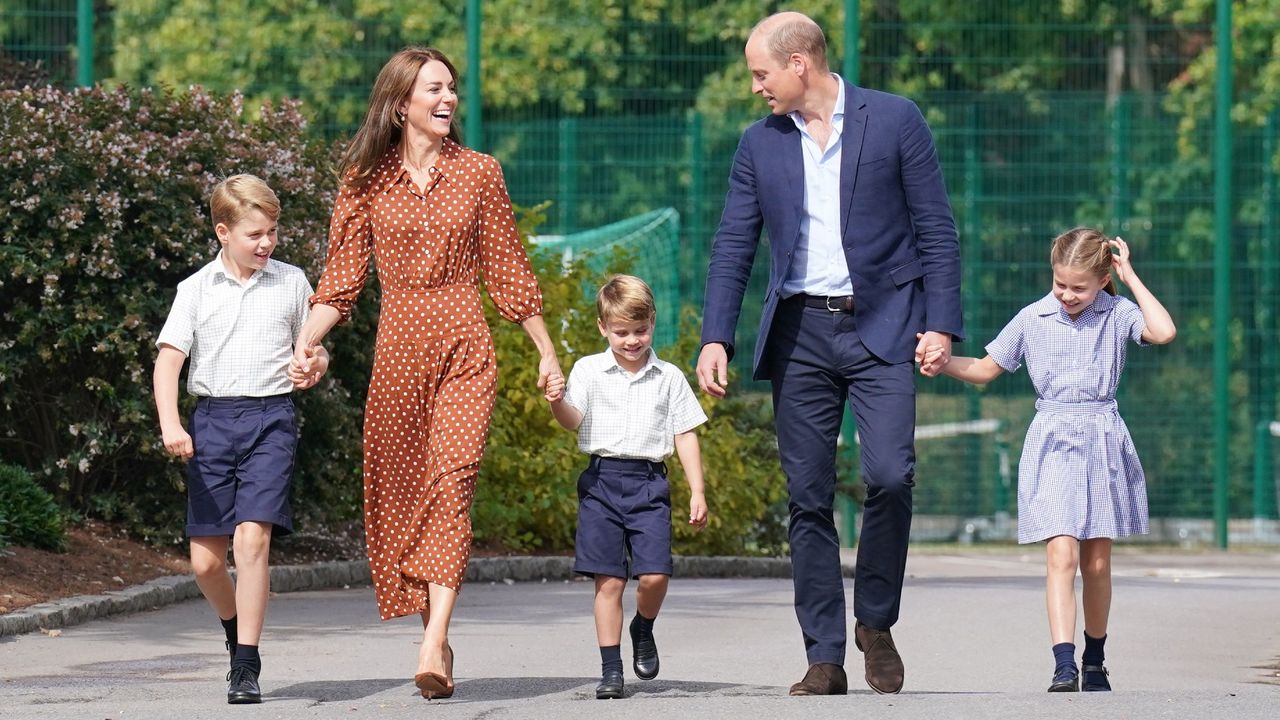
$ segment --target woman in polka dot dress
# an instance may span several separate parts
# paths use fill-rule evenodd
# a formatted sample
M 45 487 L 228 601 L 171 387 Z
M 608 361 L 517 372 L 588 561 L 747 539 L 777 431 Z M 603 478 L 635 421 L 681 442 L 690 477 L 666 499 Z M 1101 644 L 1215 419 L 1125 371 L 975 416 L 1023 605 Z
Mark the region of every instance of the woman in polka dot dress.
M 343 181 L 332 216 L 326 267 L 312 301 L 312 312 L 300 335 L 295 362 L 306 365 L 305 348 L 318 343 L 335 324 L 348 318 L 368 275 L 370 255 L 375 254 L 382 295 L 373 371 L 365 409 L 364 436 L 365 531 L 372 576 L 381 619 L 420 614 L 424 627 L 415 680 L 424 697 L 447 697 L 453 693 L 453 653 L 448 643 L 448 626 L 467 564 L 472 537 L 469 512 L 495 397 L 497 372 L 493 343 L 483 313 L 477 280 L 482 279 L 501 316 L 522 325 L 540 353 L 539 387 L 561 372 L 543 320 L 541 293 L 519 238 L 501 170 L 495 158 L 462 147 L 455 126 L 457 72 L 437 49 L 407 48 L 391 58 L 376 78 L 367 115 L 339 165 Z

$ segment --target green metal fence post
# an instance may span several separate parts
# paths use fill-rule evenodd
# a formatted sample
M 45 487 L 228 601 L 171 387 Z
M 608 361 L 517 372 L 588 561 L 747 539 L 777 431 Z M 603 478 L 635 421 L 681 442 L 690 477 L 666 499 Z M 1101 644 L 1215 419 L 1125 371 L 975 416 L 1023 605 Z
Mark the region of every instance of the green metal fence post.
M 1273 478 L 1272 440 L 1269 431 L 1269 421 L 1277 417 L 1276 398 L 1277 342 L 1276 314 L 1273 306 L 1277 301 L 1277 275 L 1280 271 L 1278 259 L 1277 236 L 1280 213 L 1278 203 L 1280 192 L 1280 175 L 1275 168 L 1277 148 L 1276 134 L 1280 127 L 1280 113 L 1273 111 L 1267 118 L 1264 128 L 1262 156 L 1263 160 L 1261 262 L 1256 318 L 1260 348 L 1258 390 L 1257 394 L 1253 497 L 1253 516 L 1258 519 L 1280 518 L 1280 510 L 1277 506 Z
M 842 75 L 845 80 L 856 85 L 859 81 L 860 0 L 844 0 L 844 39 Z M 859 449 L 856 439 L 856 422 L 851 411 L 846 407 L 842 430 L 843 442 L 852 461 L 852 476 L 849 485 L 854 487 L 860 478 L 860 464 Z M 857 542 L 857 517 L 859 509 L 851 494 L 842 492 L 839 496 L 839 506 L 843 521 L 845 545 L 849 547 L 855 546 Z
M 465 136 L 469 146 L 478 150 L 484 150 L 481 87 L 481 37 L 482 31 L 481 0 L 467 0 L 466 12 L 467 62 L 467 76 L 465 81 L 466 103 Z
M 841 483 L 837 477 L 837 486 L 845 484 L 851 491 L 837 493 L 837 501 L 843 527 L 842 538 L 844 547 L 855 547 L 858 540 L 857 534 L 859 507 L 851 492 L 860 481 L 860 449 L 857 439 L 857 427 L 856 420 L 846 401 L 844 417 L 841 432 L 844 449 L 851 461 L 851 476 L 848 483 Z
M 93 71 L 94 48 L 93 43 L 94 21 L 93 0 L 77 0 L 77 84 L 84 87 L 92 86 L 94 82 Z
M 976 310 L 979 304 L 977 281 L 979 238 L 982 226 L 981 196 L 983 183 L 981 158 L 980 111 L 977 104 L 971 103 L 967 106 L 964 159 L 965 178 L 964 207 L 965 211 L 962 235 L 962 262 L 963 322 L 971 336 L 976 334 Z M 968 482 L 974 490 L 965 507 L 970 516 L 981 513 L 982 477 L 983 458 L 981 453 L 982 435 L 972 434 L 967 444 L 970 469 Z M 981 392 L 974 384 L 964 383 L 968 420 L 979 420 L 982 416 Z
M 682 266 L 689 272 L 681 272 L 681 298 L 692 298 L 698 308 L 702 305 L 699 277 L 700 270 L 706 267 L 707 260 L 705 251 L 709 239 L 704 231 L 702 213 L 702 207 L 705 191 L 705 169 L 703 164 L 704 148 L 704 127 L 701 113 L 693 111 L 689 119 L 689 156 L 690 180 L 687 219 L 683 226 L 687 242 L 683 243 L 688 255 L 683 260 Z
M 559 159 L 558 163 L 560 216 L 561 220 L 561 233 L 566 235 L 576 231 L 577 163 L 578 118 L 574 117 L 564 117 L 559 122 Z
M 1012 464 L 1010 458 L 1010 445 L 1007 433 L 1008 423 L 1000 418 L 998 428 L 995 434 L 995 448 L 997 468 L 997 479 L 995 497 L 995 513 L 998 525 L 1006 521 L 1010 513 L 1010 500 L 1012 488 Z
M 1230 281 L 1232 257 L 1231 238 L 1232 216 L 1231 187 L 1232 126 L 1230 117 L 1233 79 L 1232 12 L 1231 0 L 1216 0 L 1216 98 L 1214 132 L 1214 210 L 1215 224 L 1214 279 L 1214 322 L 1215 328 L 1213 349 L 1214 405 L 1214 515 L 1217 546 L 1223 549 L 1228 547 L 1229 417 L 1230 402 L 1229 371 L 1229 324 L 1231 317 Z
M 1131 117 L 1131 102 L 1129 94 L 1121 93 L 1118 97 L 1112 111 L 1112 172 L 1113 178 L 1112 195 L 1112 224 L 1115 234 L 1127 234 L 1130 215 L 1130 192 L 1129 188 Z
M 1256 422 L 1254 439 L 1255 443 L 1253 481 L 1253 516 L 1255 520 L 1273 519 L 1277 517 L 1277 511 L 1275 497 L 1275 488 L 1271 473 L 1271 455 L 1270 448 L 1272 441 L 1270 430 L 1270 421 L 1263 419 Z
M 843 78 L 854 85 L 859 84 L 860 56 L 860 0 L 844 0 L 844 30 L 845 36 L 842 71 Z

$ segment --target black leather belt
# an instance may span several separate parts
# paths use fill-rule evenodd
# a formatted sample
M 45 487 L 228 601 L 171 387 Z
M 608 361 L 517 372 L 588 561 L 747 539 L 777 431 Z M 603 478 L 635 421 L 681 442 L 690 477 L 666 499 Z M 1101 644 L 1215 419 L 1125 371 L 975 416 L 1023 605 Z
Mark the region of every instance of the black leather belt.
M 802 294 L 798 294 L 786 299 L 793 301 L 800 301 L 807 307 L 827 310 L 834 313 L 839 312 L 850 313 L 854 312 L 854 299 L 853 295 L 841 296 L 817 296 Z

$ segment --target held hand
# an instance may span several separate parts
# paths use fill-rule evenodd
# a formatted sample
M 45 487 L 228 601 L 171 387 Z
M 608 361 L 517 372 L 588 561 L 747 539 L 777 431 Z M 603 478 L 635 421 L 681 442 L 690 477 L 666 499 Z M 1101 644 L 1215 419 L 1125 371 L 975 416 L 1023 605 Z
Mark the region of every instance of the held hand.
M 563 399 L 566 385 L 564 377 L 558 373 L 548 378 L 544 389 L 544 398 L 550 403 L 558 402 Z
M 171 455 L 186 460 L 190 459 L 193 455 L 193 442 L 191 437 L 180 425 L 176 427 L 162 428 L 162 441 L 167 452 Z
M 290 365 L 290 374 L 296 369 L 299 374 L 304 375 L 311 373 L 311 359 L 314 354 L 314 345 L 302 342 L 300 338 L 295 344 L 293 356 Z
M 287 375 L 295 388 L 301 391 L 315 386 L 326 372 L 329 365 L 329 356 L 322 346 L 316 345 L 304 349 L 303 354 L 304 358 L 303 363 L 299 362 L 296 356 L 291 360 Z
M 563 374 L 560 368 L 557 356 L 553 353 L 540 356 L 539 367 L 539 377 L 537 383 L 537 387 L 541 390 L 546 389 L 551 378 L 555 376 L 559 376 L 563 382 Z
M 1129 285 L 1134 272 L 1130 259 L 1130 251 L 1126 242 L 1121 237 L 1117 237 L 1109 242 L 1110 246 L 1117 251 L 1112 258 L 1112 266 L 1117 278 L 1124 284 Z
M 702 347 L 696 367 L 696 373 L 700 388 L 706 393 L 717 398 L 724 398 L 727 393 L 727 377 L 728 359 L 725 346 L 717 342 L 711 342 Z
M 921 373 L 928 377 L 935 377 L 950 360 L 952 339 L 950 334 L 930 331 L 923 333 L 917 333 L 918 344 L 915 350 L 915 361 L 920 364 Z
M 921 373 L 928 377 L 934 377 L 942 371 L 946 364 L 942 362 L 943 352 L 942 346 L 932 345 L 926 349 L 925 357 L 921 363 Z
M 689 524 L 693 526 L 699 531 L 706 527 L 708 522 L 708 510 L 704 495 L 699 493 L 694 493 L 690 499 L 690 511 Z

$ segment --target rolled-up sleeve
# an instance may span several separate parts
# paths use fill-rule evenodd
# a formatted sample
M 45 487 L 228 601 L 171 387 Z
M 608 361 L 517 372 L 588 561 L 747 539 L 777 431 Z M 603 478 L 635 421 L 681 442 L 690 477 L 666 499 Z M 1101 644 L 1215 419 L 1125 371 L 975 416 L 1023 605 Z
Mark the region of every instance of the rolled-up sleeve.
M 514 214 L 500 166 L 494 158 L 488 157 L 484 167 L 483 192 L 480 213 L 480 270 L 487 290 L 501 316 L 512 322 L 519 322 L 542 313 L 542 294 L 516 226 Z

